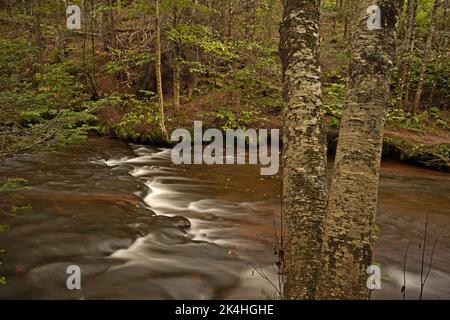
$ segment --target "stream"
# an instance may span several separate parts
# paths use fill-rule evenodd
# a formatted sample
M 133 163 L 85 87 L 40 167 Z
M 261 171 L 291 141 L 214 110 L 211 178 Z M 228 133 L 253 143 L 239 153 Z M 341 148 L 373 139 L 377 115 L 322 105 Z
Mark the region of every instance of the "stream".
M 0 299 L 265 299 L 277 297 L 274 288 L 279 280 L 273 266 L 274 260 L 275 229 L 279 227 L 281 203 L 281 176 L 263 177 L 257 165 L 172 165 L 169 150 L 149 146 L 131 145 L 107 138 L 91 138 L 88 143 L 69 147 L 63 151 L 33 155 L 18 155 L 1 162 L 0 176 L 26 178 L 30 187 L 15 193 L 16 202 L 31 206 L 13 218 L 0 213 L 0 223 L 10 224 L 9 230 L 0 234 L 1 262 L 0 274 L 6 278 L 6 285 L 0 285 Z M 434 241 L 437 237 L 432 264 L 424 290 L 424 299 L 450 299 L 450 175 L 388 161 L 383 163 L 377 221 L 379 229 L 374 249 L 374 263 L 380 264 L 382 273 L 382 289 L 373 292 L 372 299 L 402 299 L 401 287 L 406 276 L 406 299 L 418 299 L 423 250 L 418 246 L 423 239 L 426 217 L 429 216 L 424 272 L 426 276 Z M 68 265 L 78 265 L 82 272 L 82 290 L 68 290 L 66 286 Z M 0 193 L 0 203 L 12 194 Z M 404 254 L 410 242 L 404 273 Z M 255 271 L 255 267 L 264 273 L 266 279 Z

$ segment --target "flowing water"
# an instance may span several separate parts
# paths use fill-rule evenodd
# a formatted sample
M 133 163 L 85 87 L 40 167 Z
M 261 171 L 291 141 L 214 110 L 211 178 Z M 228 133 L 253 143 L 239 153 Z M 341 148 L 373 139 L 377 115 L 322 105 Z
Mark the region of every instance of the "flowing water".
M 8 281 L 0 287 L 0 298 L 41 299 L 263 299 L 275 297 L 278 278 L 273 266 L 275 260 L 274 249 L 281 205 L 281 177 L 261 177 L 258 166 L 240 165 L 173 165 L 170 160 L 170 150 L 146 146 L 128 145 L 104 138 L 93 138 L 86 144 L 72 147 L 64 151 L 50 154 L 16 156 L 1 163 L 0 176 L 26 178 L 31 188 L 11 194 L 0 193 L 0 205 L 11 202 L 32 206 L 13 218 L 0 213 L 0 223 L 10 223 L 10 229 L 0 234 L 0 248 L 6 250 L 0 257 L 3 262 L 1 273 Z M 416 300 L 420 292 L 421 252 L 418 245 L 422 241 L 427 214 L 429 218 L 424 277 L 426 273 L 434 239 L 439 237 L 434 253 L 432 266 L 424 291 L 424 298 L 450 299 L 450 175 L 387 162 L 382 173 L 377 223 L 380 227 L 373 260 L 381 265 L 383 279 L 382 290 L 374 291 L 372 298 L 402 298 L 400 289 L 406 276 L 407 298 Z M 68 290 L 66 286 L 68 265 L 79 265 L 82 272 L 82 290 Z M 403 259 L 410 242 L 405 273 Z M 255 272 L 255 266 L 264 276 Z

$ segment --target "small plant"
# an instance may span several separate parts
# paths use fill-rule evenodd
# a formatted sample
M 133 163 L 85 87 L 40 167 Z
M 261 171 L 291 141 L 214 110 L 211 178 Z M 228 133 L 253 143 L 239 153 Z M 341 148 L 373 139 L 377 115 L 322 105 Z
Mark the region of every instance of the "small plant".
M 197 115 L 204 117 L 211 117 L 216 123 L 220 128 L 220 129 L 224 131 L 228 129 L 238 129 L 247 130 L 253 123 L 258 122 L 262 122 L 266 120 L 266 119 L 259 116 L 260 112 L 252 110 L 246 111 L 241 111 L 240 113 L 236 113 L 230 110 L 224 109 L 219 109 L 218 111 L 208 112 L 202 112 Z
M 123 95 L 116 101 L 119 108 L 125 111 L 125 115 L 123 117 L 112 129 L 117 136 L 123 139 L 130 139 L 135 141 L 142 140 L 155 141 L 160 139 L 159 122 L 159 109 L 152 92 L 147 91 L 141 92 L 144 97 L 140 98 L 132 94 Z
M 412 114 L 411 112 L 396 108 L 388 109 L 386 113 L 387 122 L 396 126 L 414 130 L 421 130 L 425 126 L 428 121 L 434 121 L 444 129 L 448 128 L 447 121 L 443 117 L 441 110 L 437 108 L 433 107 L 426 111 L 416 114 Z
M 326 114 L 328 117 L 329 125 L 332 127 L 338 127 L 342 116 L 345 104 L 345 99 L 346 89 L 345 84 L 334 83 L 324 88 L 324 107 Z

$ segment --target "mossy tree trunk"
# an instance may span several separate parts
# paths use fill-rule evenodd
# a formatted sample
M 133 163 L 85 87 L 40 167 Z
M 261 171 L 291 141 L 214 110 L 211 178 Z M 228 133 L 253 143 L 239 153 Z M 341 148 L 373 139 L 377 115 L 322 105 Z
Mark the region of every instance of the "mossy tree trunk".
M 367 12 L 369 6 L 375 3 L 371 0 L 363 0 L 358 8 L 358 21 L 352 46 L 352 58 L 348 88 L 346 109 L 342 118 L 338 145 L 328 203 L 327 216 L 323 242 L 321 270 L 317 288 L 317 299 L 364 299 L 368 297 L 368 289 L 366 288 L 367 268 L 372 262 L 372 233 L 376 214 L 378 187 L 385 118 L 385 110 L 388 105 L 392 69 L 395 52 L 395 27 L 397 19 L 399 0 L 379 0 L 374 2 L 381 8 L 381 29 L 369 30 L 367 23 L 369 16 Z
M 283 160 L 284 164 L 283 181 L 283 213 L 284 285 L 284 296 L 289 299 L 315 299 L 315 284 L 319 269 L 322 232 L 322 224 L 325 218 L 326 198 L 326 140 L 323 120 L 321 74 L 319 63 L 319 55 L 320 39 L 319 34 L 320 0 L 284 0 L 284 10 L 281 31 L 280 51 L 283 70 L 283 91 L 284 97 L 283 120 Z

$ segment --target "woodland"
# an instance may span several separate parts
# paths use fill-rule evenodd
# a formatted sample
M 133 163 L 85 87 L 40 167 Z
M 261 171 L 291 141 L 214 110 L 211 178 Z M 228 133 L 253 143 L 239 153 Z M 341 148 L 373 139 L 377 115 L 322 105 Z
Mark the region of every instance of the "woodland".
M 260 128 L 281 129 L 284 247 L 276 247 L 278 272 L 283 274 L 284 284 L 279 296 L 290 299 L 367 299 L 366 268 L 370 266 L 381 159 L 446 172 L 450 171 L 449 76 L 449 0 L 327 0 L 319 1 L 269 0 L 0 0 L 0 162 L 22 154 L 36 154 L 63 150 L 70 145 L 83 144 L 92 137 L 104 136 L 130 143 L 171 148 L 170 134 L 179 127 L 193 131 L 194 121 L 202 121 L 204 129 L 215 128 L 220 130 Z M 0 193 L 10 193 L 28 187 L 25 179 L 0 173 Z M 380 8 L 380 25 L 374 30 L 367 29 L 368 7 L 375 4 Z M 1 215 L 15 215 L 27 208 L 9 200 L 0 203 Z M 336 159 L 330 185 L 327 179 L 327 159 Z M 80 7 L 79 28 L 67 28 L 76 21 L 76 12 L 67 9 L 74 5 Z M 0 230 L 8 233 L 8 225 L 2 224 Z

